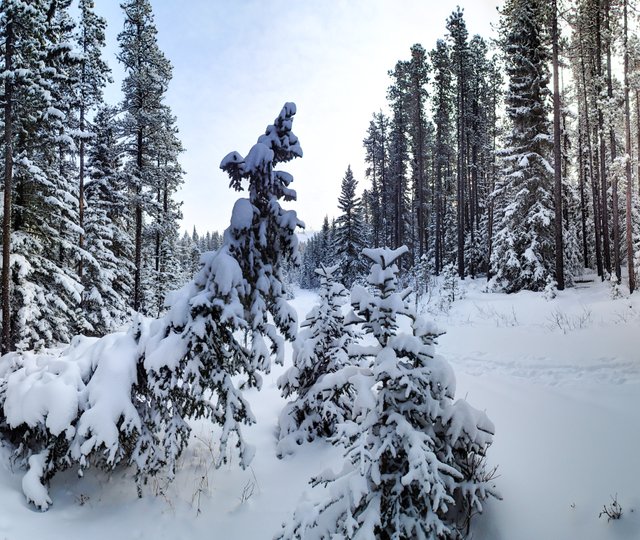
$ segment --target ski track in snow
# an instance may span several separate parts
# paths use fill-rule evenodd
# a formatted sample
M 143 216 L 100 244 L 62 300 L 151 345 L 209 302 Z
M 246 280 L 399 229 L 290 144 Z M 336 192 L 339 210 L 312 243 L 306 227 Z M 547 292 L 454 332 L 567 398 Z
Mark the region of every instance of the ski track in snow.
M 460 370 L 472 376 L 491 376 L 496 373 L 513 377 L 535 381 L 537 383 L 552 386 L 590 383 L 597 384 L 620 384 L 640 382 L 640 363 L 631 361 L 621 361 L 613 357 L 603 357 L 597 358 L 584 365 L 558 362 L 545 357 L 530 356 L 511 361 L 500 361 L 493 358 L 487 353 L 473 351 L 473 355 L 463 355 L 447 352 L 445 355 L 456 371 Z

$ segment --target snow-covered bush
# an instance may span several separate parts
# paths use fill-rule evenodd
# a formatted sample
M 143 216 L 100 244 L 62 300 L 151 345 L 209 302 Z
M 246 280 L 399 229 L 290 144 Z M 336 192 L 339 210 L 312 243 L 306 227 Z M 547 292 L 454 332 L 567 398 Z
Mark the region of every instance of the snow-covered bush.
M 558 292 L 557 289 L 557 283 L 555 279 L 549 274 L 546 279 L 546 283 L 545 287 L 543 291 L 543 297 L 547 300 L 551 300 L 556 298 Z
M 348 290 L 334 278 L 339 266 L 328 267 L 322 266 L 315 271 L 320 277 L 320 302 L 309 313 L 301 326 L 305 329 L 300 331 L 293 346 L 293 364 L 278 380 L 278 386 L 285 398 L 295 395 L 295 399 L 286 404 L 279 418 L 279 439 L 277 451 L 279 456 L 293 452 L 296 446 L 319 437 L 329 437 L 335 434 L 337 424 L 343 422 L 350 417 L 353 390 L 345 375 L 349 371 L 341 369 L 349 364 L 347 350 L 353 339 L 353 330 L 345 325 L 341 309 L 348 296 Z
M 610 280 L 610 295 L 611 299 L 615 300 L 623 297 L 623 295 L 620 287 L 620 283 L 615 273 L 611 273 L 609 280 Z
M 289 523 L 284 524 L 277 538 L 398 538 L 461 538 L 473 512 L 481 512 L 483 499 L 497 494 L 484 467 L 484 456 L 492 441 L 494 426 L 484 413 L 475 409 L 462 399 L 454 401 L 455 378 L 449 363 L 435 354 L 434 341 L 438 331 L 432 324 L 417 316 L 409 298 L 412 290 L 397 291 L 397 259 L 408 250 L 404 247 L 394 251 L 386 249 L 365 249 L 364 254 L 373 262 L 368 279 L 374 293 L 356 285 L 352 290 L 351 301 L 354 311 L 350 320 L 359 321 L 367 338 L 349 349 L 355 363 L 364 366 L 352 379 L 357 392 L 354 402 L 353 419 L 340 425 L 333 443 L 346 445 L 345 464 L 340 472 L 325 471 L 310 483 L 327 486 L 324 500 L 301 503 Z M 411 334 L 399 331 L 400 317 L 409 319 Z
M 442 278 L 440 290 L 440 299 L 437 307 L 443 312 L 448 313 L 454 301 L 462 295 L 458 282 L 459 278 L 456 270 L 453 264 L 451 263 L 445 265 L 442 271 Z
M 232 188 L 242 190 L 247 180 L 248 197 L 237 200 L 220 250 L 202 255 L 202 268 L 190 283 L 167 298 L 168 313 L 158 320 L 136 320 L 126 332 L 111 334 L 99 339 L 75 338 L 68 348 L 56 354 L 21 353 L 5 356 L 0 363 L 0 403 L 4 411 L 3 433 L 6 440 L 14 444 L 18 461 L 29 468 L 22 484 L 26 497 L 42 510 L 51 503 L 45 485 L 57 471 L 76 465 L 80 471 L 91 464 L 111 469 L 120 463 L 135 465 L 140 488 L 148 477 L 165 470 L 170 478 L 191 430 L 186 420 L 204 417 L 221 426 L 220 463 L 226 461 L 228 442 L 233 439 L 243 467 L 251 461 L 252 451 L 242 440 L 241 426 L 255 421 L 241 390 L 243 386 L 261 387 L 260 371 L 269 371 L 272 357 L 281 362 L 285 339 L 293 339 L 298 326 L 294 310 L 285 301 L 282 268 L 285 261 L 298 262 L 296 227 L 302 226 L 295 212 L 282 210 L 279 199 L 294 200 L 297 194 L 288 187 L 293 176 L 273 168 L 303 154 L 291 127 L 296 105 L 289 102 L 244 158 L 235 151 L 223 159 L 220 167 L 230 175 Z

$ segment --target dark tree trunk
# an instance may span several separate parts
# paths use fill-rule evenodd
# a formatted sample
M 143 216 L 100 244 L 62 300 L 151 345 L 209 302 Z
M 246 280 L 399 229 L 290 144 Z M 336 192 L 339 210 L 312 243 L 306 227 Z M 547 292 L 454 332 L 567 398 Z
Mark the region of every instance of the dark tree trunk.
M 562 164 L 560 112 L 559 71 L 558 66 L 559 60 L 557 8 L 557 1 L 552 0 L 552 45 L 553 67 L 553 123 L 554 145 L 554 173 L 555 239 L 555 265 L 557 288 L 562 291 L 565 287 L 564 268 L 562 193 Z
M 623 18 L 624 20 L 624 102 L 625 126 L 625 147 L 627 156 L 625 162 L 626 184 L 626 242 L 627 252 L 628 282 L 630 293 L 635 290 L 634 257 L 632 230 L 632 186 L 631 163 L 631 136 L 629 92 L 629 55 L 627 38 L 628 28 L 628 1 L 624 0 L 623 6 L 624 12 Z
M 590 265 L 589 255 L 587 239 L 587 217 L 586 200 L 585 187 L 587 180 L 587 166 L 585 166 L 584 153 L 584 134 L 579 122 L 578 145 L 579 186 L 580 198 L 581 224 L 582 238 L 583 261 L 583 265 L 588 268 Z
M 142 255 L 142 228 L 143 224 L 142 215 L 142 180 L 143 156 L 143 136 L 142 129 L 138 129 L 137 136 L 137 153 L 136 157 L 137 171 L 138 176 L 135 189 L 136 193 L 135 214 L 135 247 L 134 262 L 135 266 L 134 273 L 134 298 L 133 307 L 135 311 L 139 311 L 141 303 L 141 277 Z
M 2 290 L 2 340 L 1 353 L 5 354 L 12 350 L 11 321 L 10 261 L 11 245 L 11 225 L 13 166 L 13 112 L 12 108 L 13 92 L 13 83 L 11 77 L 6 77 L 4 87 L 5 98 L 4 109 L 4 142 L 5 146 L 4 157 L 4 170 L 3 233 L 2 274 L 1 278 Z M 10 72 L 13 68 L 13 50 L 14 46 L 13 23 L 9 21 L 6 28 L 5 57 L 5 71 Z
M 620 239 L 620 219 L 618 189 L 618 176 L 614 173 L 611 178 L 612 192 L 612 219 L 614 248 L 613 257 L 613 263 L 614 269 L 618 282 L 621 282 Z M 613 99 L 612 70 L 611 45 L 610 24 L 611 10 L 609 0 L 605 0 L 605 30 L 606 36 L 607 92 L 608 97 L 611 103 Z M 612 125 L 609 130 L 609 140 L 611 164 L 615 162 L 617 155 L 617 149 L 615 131 Z
M 464 247 L 465 227 L 465 189 L 467 181 L 466 176 L 466 147 L 465 126 L 466 122 L 465 107 L 463 67 L 461 61 L 459 67 L 458 98 L 458 147 L 457 188 L 457 264 L 458 274 L 461 279 L 464 279 L 465 271 L 465 251 Z

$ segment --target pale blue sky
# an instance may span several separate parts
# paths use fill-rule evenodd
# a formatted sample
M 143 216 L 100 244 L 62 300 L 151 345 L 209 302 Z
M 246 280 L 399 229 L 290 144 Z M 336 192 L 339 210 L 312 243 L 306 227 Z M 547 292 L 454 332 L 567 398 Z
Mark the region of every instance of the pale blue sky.
M 190 231 L 195 224 L 199 231 L 222 230 L 228 226 L 231 209 L 238 194 L 229 190 L 226 177 L 218 168 L 221 158 L 234 149 L 244 155 L 287 100 L 296 102 L 299 110 L 293 125 L 306 155 L 282 168 L 294 174 L 298 200 L 293 206 L 309 229 L 319 229 L 324 215 L 337 216 L 336 203 L 342 177 L 350 163 L 361 188 L 365 185 L 362 142 L 372 114 L 386 105 L 387 73 L 399 59 L 408 59 L 411 45 L 418 42 L 430 51 L 438 38 L 445 37 L 445 20 L 458 4 L 463 8 L 470 35 L 495 36 L 490 25 L 497 23 L 496 0 L 288 0 L 152 0 L 160 46 L 175 68 L 166 100 L 177 117 L 181 139 L 186 149 L 181 161 L 186 172 L 184 189 L 178 194 L 183 203 L 183 228 Z M 119 0 L 95 0 L 97 11 L 109 22 L 107 57 L 117 82 L 107 93 L 107 101 L 119 101 L 122 72 L 115 59 L 117 34 L 123 26 Z

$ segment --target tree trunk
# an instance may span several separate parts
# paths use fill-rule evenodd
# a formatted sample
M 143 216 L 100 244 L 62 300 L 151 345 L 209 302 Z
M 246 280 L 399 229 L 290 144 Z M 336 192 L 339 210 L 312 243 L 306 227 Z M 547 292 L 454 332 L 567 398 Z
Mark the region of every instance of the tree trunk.
M 135 247 L 134 262 L 135 266 L 134 273 L 134 298 L 133 307 L 135 311 L 139 311 L 141 303 L 141 276 L 142 254 L 142 197 L 142 178 L 143 154 L 143 136 L 142 129 L 138 129 L 137 136 L 137 173 L 138 175 L 136 187 L 135 220 Z
M 13 170 L 13 113 L 12 109 L 13 91 L 12 77 L 6 77 L 4 87 L 5 98 L 4 109 L 4 142 L 5 146 L 4 163 L 3 237 L 2 270 L 1 282 L 2 288 L 2 334 L 1 353 L 5 354 L 12 350 L 11 321 L 10 266 L 11 240 L 11 209 Z M 6 27 L 5 58 L 5 72 L 10 72 L 13 68 L 13 50 L 14 44 L 13 23 L 9 20 Z
M 632 228 L 632 186 L 631 163 L 631 137 L 629 83 L 628 75 L 629 73 L 629 55 L 627 38 L 628 26 L 628 0 L 624 0 L 623 5 L 624 32 L 623 36 L 624 42 L 624 103 L 625 125 L 625 141 L 626 157 L 625 162 L 626 184 L 626 237 L 628 276 L 628 282 L 630 293 L 635 290 L 634 258 Z
M 465 251 L 464 247 L 465 225 L 465 210 L 466 164 L 466 146 L 465 127 L 466 121 L 464 91 L 464 82 L 462 61 L 460 61 L 459 70 L 458 93 L 458 135 L 457 200 L 457 268 L 460 279 L 464 279 L 465 269 Z
M 85 164 L 85 142 L 82 135 L 79 142 L 79 182 L 78 201 L 79 205 L 78 210 L 78 224 L 81 230 L 79 238 L 79 246 L 81 251 L 84 249 L 84 209 L 85 205 L 84 186 Z M 78 277 L 80 281 L 82 281 L 84 268 L 83 265 L 83 256 L 81 252 L 78 264 Z M 85 109 L 83 105 L 81 105 L 80 112 L 80 131 L 84 132 L 84 119 Z
M 618 177 L 615 173 L 611 178 L 612 190 L 612 218 L 614 247 L 613 260 L 614 270 L 619 284 L 621 280 L 620 245 L 620 219 L 618 191 Z M 605 0 L 605 30 L 607 38 L 606 49 L 607 77 L 607 93 L 610 104 L 613 100 L 612 70 L 611 59 L 611 55 L 610 14 L 610 4 L 609 0 Z M 612 165 L 615 161 L 617 156 L 617 150 L 615 132 L 614 127 L 610 125 L 609 134 L 610 156 Z
M 558 57 L 559 53 L 558 41 L 557 0 L 552 0 L 552 38 L 553 72 L 553 121 L 554 143 L 554 175 L 555 239 L 555 271 L 558 290 L 563 290 L 565 286 L 564 273 L 563 223 L 562 202 L 562 164 L 560 114 L 560 103 Z

